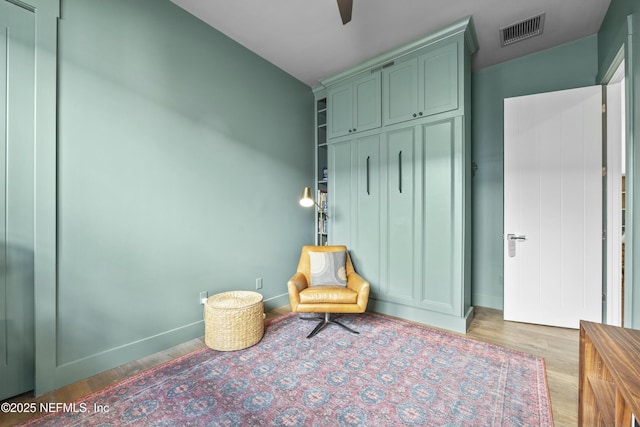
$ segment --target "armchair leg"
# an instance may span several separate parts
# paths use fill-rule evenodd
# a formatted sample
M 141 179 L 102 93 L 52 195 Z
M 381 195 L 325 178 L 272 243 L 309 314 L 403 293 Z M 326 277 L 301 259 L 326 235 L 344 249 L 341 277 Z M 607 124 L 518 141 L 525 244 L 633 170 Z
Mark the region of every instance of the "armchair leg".
M 317 334 L 322 330 L 330 323 L 335 324 L 355 334 L 359 334 L 359 332 L 352 329 L 341 323 L 336 320 L 331 319 L 330 313 L 325 313 L 323 318 L 319 316 L 313 317 L 300 317 L 300 319 L 305 320 L 310 320 L 315 321 L 320 320 L 320 322 L 314 329 L 306 338 L 311 338 Z

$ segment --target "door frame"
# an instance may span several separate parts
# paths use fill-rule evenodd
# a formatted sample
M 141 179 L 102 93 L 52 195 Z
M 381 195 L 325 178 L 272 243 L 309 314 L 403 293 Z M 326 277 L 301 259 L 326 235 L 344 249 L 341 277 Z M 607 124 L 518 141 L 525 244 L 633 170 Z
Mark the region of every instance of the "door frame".
M 626 171 L 621 159 L 626 155 L 626 129 L 621 129 L 621 124 L 626 127 L 626 109 L 622 107 L 625 99 L 624 87 L 619 86 L 624 78 L 626 84 L 624 69 L 625 65 L 624 52 L 621 48 L 607 73 L 607 78 L 603 85 L 605 92 L 606 117 L 603 128 L 603 136 L 605 141 L 606 159 L 606 173 L 604 185 L 604 206 L 606 237 L 603 247 L 603 293 L 606 297 L 603 307 L 603 322 L 620 327 L 623 323 L 623 315 L 622 268 L 623 264 L 622 249 L 622 234 L 616 231 L 621 229 L 624 219 L 620 217 L 622 206 L 620 195 L 622 190 L 622 170 Z
M 634 273 L 632 260 L 634 251 L 633 242 L 633 220 L 634 212 L 633 208 L 634 190 L 633 181 L 634 177 L 633 132 L 632 134 L 633 105 L 632 52 L 632 36 L 629 32 L 627 38 L 611 61 L 607 70 L 602 76 L 600 82 L 606 87 L 611 83 L 615 83 L 616 73 L 620 66 L 624 64 L 625 87 L 622 95 L 624 99 L 624 136 L 626 196 L 625 207 L 625 256 L 624 275 L 625 287 L 623 296 L 621 290 L 621 286 L 610 286 L 605 279 L 602 291 L 607 293 L 606 315 L 607 323 L 629 327 L 633 327 L 633 290 L 634 282 L 633 277 Z M 621 236 L 616 233 L 607 233 L 607 240 L 605 244 L 608 252 L 610 248 L 619 248 L 622 244 Z M 609 304 L 615 304 L 619 302 L 624 311 L 619 320 L 615 318 L 615 309 L 610 309 Z M 607 270 L 614 268 L 611 262 L 618 262 L 610 258 L 608 254 L 604 260 Z M 613 194 L 607 196 L 607 208 L 612 201 Z M 606 175 L 608 180 L 617 172 L 613 170 Z M 612 230 L 612 225 L 608 219 L 607 224 L 607 230 Z M 607 112 L 607 127 L 609 120 Z M 607 111 L 611 110 L 607 105 Z

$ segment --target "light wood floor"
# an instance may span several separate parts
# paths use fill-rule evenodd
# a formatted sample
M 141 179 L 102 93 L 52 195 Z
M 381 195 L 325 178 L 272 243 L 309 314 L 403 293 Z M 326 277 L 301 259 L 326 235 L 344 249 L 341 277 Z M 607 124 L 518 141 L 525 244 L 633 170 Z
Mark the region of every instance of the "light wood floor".
M 555 425 L 559 427 L 577 426 L 579 332 L 574 330 L 502 321 L 502 311 L 476 307 L 476 314 L 466 337 L 541 356 L 545 359 Z M 162 363 L 200 348 L 205 345 L 202 337 L 171 348 L 167 350 L 121 366 L 35 398 L 27 394 L 8 400 L 12 402 L 49 402 L 62 403 L 71 402 L 100 389 Z M 30 414 L 15 414 L 9 415 L 0 413 L 0 427 L 17 425 L 29 419 Z M 268 320 L 290 312 L 289 307 L 283 307 L 267 313 Z
M 548 382 L 555 426 L 560 427 L 569 427 L 578 426 L 578 385 L 579 363 L 579 331 L 577 330 L 503 321 L 502 311 L 476 307 L 476 314 L 466 337 L 544 357 L 546 365 Z

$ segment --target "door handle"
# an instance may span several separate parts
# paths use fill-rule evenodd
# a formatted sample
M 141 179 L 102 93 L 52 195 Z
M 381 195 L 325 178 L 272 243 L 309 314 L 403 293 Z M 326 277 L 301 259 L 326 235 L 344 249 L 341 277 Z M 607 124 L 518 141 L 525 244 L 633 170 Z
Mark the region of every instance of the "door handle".
M 526 239 L 526 235 L 520 235 L 508 234 L 507 236 L 510 241 L 525 241 Z
M 399 193 L 402 193 L 402 151 L 399 151 L 398 158 L 398 185 Z
M 508 253 L 509 257 L 515 257 L 516 255 L 516 242 L 519 241 L 526 241 L 526 235 L 521 235 L 509 234 L 507 235 L 508 245 Z
M 370 170 L 369 166 L 370 156 L 368 156 L 366 160 L 366 187 L 367 195 L 370 195 L 370 189 L 369 184 L 370 186 L 370 180 L 369 176 Z

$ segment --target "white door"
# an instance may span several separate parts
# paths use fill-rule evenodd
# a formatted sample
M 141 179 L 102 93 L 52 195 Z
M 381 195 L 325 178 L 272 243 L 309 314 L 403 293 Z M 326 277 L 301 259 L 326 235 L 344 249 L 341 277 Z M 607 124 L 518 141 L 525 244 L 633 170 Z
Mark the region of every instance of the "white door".
M 508 320 L 573 328 L 578 328 L 580 319 L 601 322 L 602 312 L 602 104 L 601 87 L 588 87 L 576 89 L 504 99 L 504 319 Z

